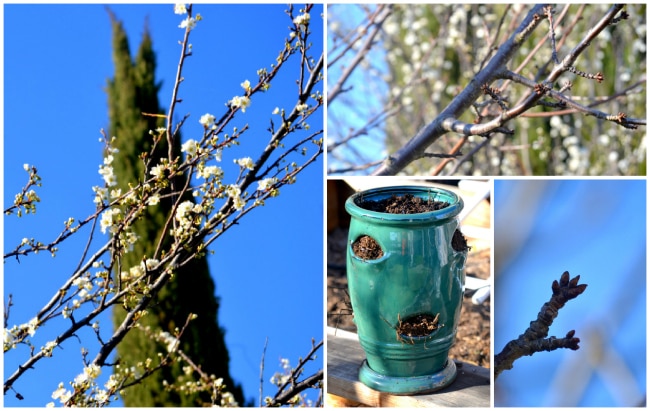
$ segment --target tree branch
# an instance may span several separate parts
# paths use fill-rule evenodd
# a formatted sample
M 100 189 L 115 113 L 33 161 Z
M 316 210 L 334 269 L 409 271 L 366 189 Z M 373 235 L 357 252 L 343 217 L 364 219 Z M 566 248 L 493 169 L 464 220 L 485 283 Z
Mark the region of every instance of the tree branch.
M 371 174 L 376 175 L 395 175 L 413 161 L 421 157 L 426 148 L 446 132 L 443 126 L 443 122 L 448 122 L 458 118 L 474 103 L 481 93 L 481 86 L 485 84 L 491 84 L 496 77 L 498 72 L 504 69 L 507 62 L 511 60 L 523 43 L 530 35 L 535 27 L 540 23 L 544 5 L 536 5 L 530 11 L 515 33 L 502 45 L 487 65 L 473 78 L 465 89 L 457 96 L 450 103 L 437 118 L 423 128 L 403 147 L 393 155 L 388 157 L 380 167 Z
M 505 370 L 512 369 L 514 361 L 525 355 L 530 356 L 537 352 L 555 350 L 559 348 L 579 349 L 580 338 L 574 338 L 575 330 L 569 331 L 564 338 L 548 337 L 549 328 L 561 309 L 568 301 L 577 297 L 585 291 L 587 284 L 578 285 L 579 275 L 570 280 L 569 274 L 566 270 L 562 275 L 559 283 L 555 279 L 552 285 L 552 295 L 549 301 L 544 304 L 538 314 L 537 319 L 531 322 L 529 328 L 515 340 L 508 342 L 502 351 L 495 356 L 495 379 Z

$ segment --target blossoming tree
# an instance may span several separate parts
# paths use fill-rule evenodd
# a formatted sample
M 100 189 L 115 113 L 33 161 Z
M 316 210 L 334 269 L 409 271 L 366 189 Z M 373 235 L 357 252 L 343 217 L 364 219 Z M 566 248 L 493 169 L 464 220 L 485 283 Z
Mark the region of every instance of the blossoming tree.
M 124 389 L 141 383 L 162 369 L 179 365 L 189 377 L 182 388 L 171 383 L 165 389 L 204 392 L 214 405 L 237 405 L 222 376 L 207 373 L 182 350 L 183 336 L 198 315 L 191 313 L 172 330 L 147 328 L 144 320 L 159 301 L 159 293 L 186 267 L 210 251 L 220 237 L 256 209 L 280 195 L 283 187 L 297 182 L 300 174 L 322 155 L 322 130 L 311 130 L 310 123 L 321 111 L 323 100 L 319 89 L 322 78 L 323 54 L 312 49 L 310 23 L 316 8 L 310 4 L 297 10 L 289 6 L 284 17 L 289 27 L 274 63 L 258 70 L 254 81 L 243 79 L 241 94 L 230 99 L 219 114 L 206 113 L 197 119 L 203 132 L 180 143 L 180 130 L 191 116 L 187 114 L 180 121 L 173 115 L 181 103 L 184 64 L 193 54 L 190 35 L 203 24 L 201 15 L 193 12 L 193 6 L 176 5 L 175 12 L 184 16 L 179 26 L 185 33 L 180 43 L 180 56 L 169 109 L 166 114 L 140 113 L 160 120 L 163 124 L 150 131 L 152 150 L 142 152 L 132 182 L 118 187 L 118 172 L 114 166 L 120 136 L 102 135 L 104 159 L 98 170 L 104 183 L 94 187 L 94 210 L 84 219 L 69 218 L 55 240 L 43 242 L 27 237 L 16 246 L 6 248 L 4 259 L 24 259 L 40 252 L 49 252 L 54 256 L 75 238 L 86 234 L 88 242 L 80 251 L 79 264 L 60 283 L 46 302 L 38 301 L 34 317 L 26 323 L 11 325 L 11 313 L 15 306 L 10 294 L 5 303 L 4 353 L 22 358 L 17 369 L 5 370 L 4 394 L 12 391 L 21 399 L 19 384 L 47 358 L 55 359 L 68 340 L 77 339 L 83 330 L 91 330 L 96 338 L 83 342 L 81 371 L 73 381 L 63 382 L 53 389 L 52 399 L 67 406 L 104 406 L 119 398 Z M 227 157 L 258 125 L 234 126 L 259 97 L 272 92 L 271 86 L 280 74 L 296 77 L 295 98 L 287 105 L 269 114 L 268 142 L 262 150 L 242 157 Z M 312 341 L 311 347 L 293 368 L 283 361 L 283 370 L 273 377 L 277 392 L 264 398 L 260 391 L 259 405 L 302 404 L 305 400 L 299 395 L 307 389 L 322 387 L 322 369 L 307 376 L 303 375 L 306 365 L 315 359 L 323 341 Z M 152 207 L 156 207 L 166 201 L 171 207 L 153 252 L 133 257 L 139 241 L 148 241 L 134 228 Z M 164 348 L 155 356 L 135 363 L 123 363 L 115 358 L 116 349 L 128 334 L 142 332 Z M 5 216 L 24 216 L 35 213 L 40 199 L 36 191 L 42 181 L 36 166 L 25 164 L 28 182 L 5 210 Z M 106 311 L 117 306 L 123 307 L 124 315 L 114 329 L 100 325 L 98 318 Z M 58 327 L 53 338 L 40 347 L 31 342 L 36 334 L 53 324 Z M 219 163 L 228 158 L 236 164 L 237 172 L 229 174 Z M 114 371 L 103 385 L 98 382 L 99 373 L 108 369 Z M 157 145 L 168 147 L 166 155 L 155 157 L 151 155 Z M 127 256 L 138 263 L 127 267 L 123 263 Z M 314 282 L 321 286 L 320 275 L 315 275 Z M 172 150 L 180 145 L 183 156 Z M 314 229 L 321 230 L 322 224 L 315 223 Z

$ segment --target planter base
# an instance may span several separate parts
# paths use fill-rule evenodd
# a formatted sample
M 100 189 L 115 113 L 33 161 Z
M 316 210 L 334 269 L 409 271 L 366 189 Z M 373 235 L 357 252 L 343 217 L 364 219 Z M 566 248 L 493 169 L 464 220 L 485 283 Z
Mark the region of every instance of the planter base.
M 435 374 L 415 377 L 395 377 L 383 375 L 376 372 L 370 368 L 366 360 L 364 360 L 359 372 L 359 378 L 362 383 L 375 390 L 392 394 L 397 395 L 425 394 L 437 391 L 447 386 L 455 380 L 457 372 L 454 360 L 448 359 L 444 368 Z

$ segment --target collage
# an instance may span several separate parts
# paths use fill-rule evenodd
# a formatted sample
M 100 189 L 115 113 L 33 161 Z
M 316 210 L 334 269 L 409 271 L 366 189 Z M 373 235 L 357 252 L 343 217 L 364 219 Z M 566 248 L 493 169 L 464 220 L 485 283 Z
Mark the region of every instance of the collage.
M 647 407 L 647 147 L 646 4 L 522 4 L 362 3 L 64 4 L 3 2 L 3 95 L 2 138 L 3 236 L 3 407 L 231 407 L 418 408 Z

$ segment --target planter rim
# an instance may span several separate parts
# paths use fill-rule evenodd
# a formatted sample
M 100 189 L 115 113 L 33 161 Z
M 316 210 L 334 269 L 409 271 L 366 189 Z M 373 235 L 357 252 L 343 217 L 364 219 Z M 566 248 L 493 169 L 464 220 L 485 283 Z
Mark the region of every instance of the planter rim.
M 351 216 L 367 218 L 388 223 L 393 222 L 405 223 L 410 222 L 417 223 L 448 220 L 457 216 L 463 208 L 463 202 L 462 198 L 453 192 L 442 188 L 434 187 L 401 185 L 397 186 L 382 187 L 365 190 L 354 194 L 347 199 L 345 205 L 346 210 Z M 365 209 L 356 204 L 356 200 L 363 196 L 371 200 L 380 200 L 385 198 L 389 198 L 393 195 L 403 195 L 405 194 L 412 194 L 419 197 L 426 195 L 432 194 L 437 196 L 441 194 L 443 198 L 436 198 L 436 200 L 449 202 L 449 206 L 442 209 L 423 213 L 405 214 L 382 213 Z

